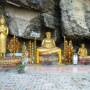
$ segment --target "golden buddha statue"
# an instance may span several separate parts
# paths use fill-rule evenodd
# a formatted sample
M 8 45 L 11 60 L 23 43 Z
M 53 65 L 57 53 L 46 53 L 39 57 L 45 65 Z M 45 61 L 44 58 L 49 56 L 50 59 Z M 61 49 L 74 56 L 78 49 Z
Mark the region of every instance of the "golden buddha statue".
M 68 40 L 67 42 L 65 35 L 64 37 L 64 57 L 66 60 L 68 53 L 67 49 L 68 51 Z
M 29 51 L 30 57 L 31 59 L 32 55 L 32 44 L 31 39 L 28 44 Z
M 71 40 L 69 41 L 69 45 L 71 56 L 73 54 L 74 50 L 73 49 L 73 45 Z
M 39 55 L 40 53 L 45 54 L 47 54 L 58 53 L 59 57 L 59 63 L 61 63 L 61 49 L 56 47 L 54 39 L 51 38 L 51 32 L 46 32 L 46 37 L 42 42 L 42 44 L 40 48 L 37 48 L 37 63 L 39 63 Z
M 7 26 L 6 25 L 4 16 L 2 16 L 0 20 L 0 52 L 1 56 L 5 56 L 6 50 L 6 44 L 7 36 L 9 31 Z
M 42 47 L 45 48 L 50 48 L 48 49 L 52 48 L 55 48 L 56 47 L 55 42 L 51 37 L 51 33 L 50 32 L 46 32 L 46 37 L 42 42 Z
M 81 44 L 81 46 L 78 51 L 78 55 L 82 57 L 83 57 L 87 56 L 87 49 L 85 48 L 85 44 Z
M 72 41 L 70 39 L 68 49 L 68 62 L 71 63 L 72 58 L 74 51 Z

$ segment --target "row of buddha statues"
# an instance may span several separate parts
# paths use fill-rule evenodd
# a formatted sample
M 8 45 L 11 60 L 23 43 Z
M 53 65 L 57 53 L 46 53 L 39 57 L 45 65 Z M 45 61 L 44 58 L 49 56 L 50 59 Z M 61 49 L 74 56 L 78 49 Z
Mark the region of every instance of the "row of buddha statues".
M 56 47 L 55 40 L 52 38 L 51 33 L 52 32 L 46 32 L 46 36 L 43 40 L 41 45 L 42 46 L 37 48 L 36 45 L 36 40 L 33 41 L 35 42 L 29 41 L 28 45 L 30 56 L 31 57 L 33 55 L 35 55 L 37 63 L 40 63 L 40 54 L 45 54 L 43 55 L 57 53 L 58 55 L 59 63 L 62 63 L 62 57 L 61 52 L 62 50 L 58 47 Z M 6 23 L 4 16 L 1 16 L 0 19 L 0 56 L 5 56 L 6 50 L 6 44 L 7 38 L 9 31 L 7 26 Z M 72 59 L 72 57 L 74 53 L 74 48 L 71 40 L 69 41 L 66 40 L 66 37 L 64 37 L 64 59 L 70 63 Z M 18 38 L 16 38 L 15 34 L 14 36 L 9 42 L 7 46 L 9 51 L 14 54 L 12 55 L 15 56 L 15 53 L 19 50 L 21 46 L 19 41 Z M 87 49 L 86 49 L 84 44 L 81 44 L 81 46 L 78 51 L 78 55 L 84 57 L 82 56 L 87 56 Z M 22 53 L 24 53 L 27 49 L 26 44 L 25 46 L 25 42 L 22 47 Z
M 58 55 L 59 63 L 62 63 L 62 59 L 61 50 L 60 48 L 56 47 L 54 39 L 51 38 L 51 32 L 46 32 L 46 37 L 47 38 L 43 39 L 41 46 L 42 47 L 37 48 L 36 43 L 36 38 L 33 43 L 31 40 L 28 42 L 28 48 L 25 43 L 25 41 L 22 46 L 22 52 L 24 57 L 24 53 L 28 50 L 29 52 L 29 56 L 32 57 L 33 56 L 37 58 L 37 63 L 41 62 L 40 61 L 40 54 L 45 54 L 43 55 L 57 53 Z M 64 60 L 66 60 L 66 62 L 71 63 L 74 52 L 74 50 L 73 45 L 71 40 L 69 41 L 66 40 L 66 37 L 64 37 L 64 51 L 63 49 L 64 53 Z M 14 37 L 9 41 L 8 46 L 9 51 L 14 54 L 15 53 L 20 49 L 20 45 L 21 46 L 19 41 L 18 38 L 16 38 L 15 34 Z M 78 51 L 79 52 L 77 52 L 79 56 L 83 56 L 81 57 L 87 56 L 87 49 L 86 49 L 84 44 L 81 44 L 81 46 Z

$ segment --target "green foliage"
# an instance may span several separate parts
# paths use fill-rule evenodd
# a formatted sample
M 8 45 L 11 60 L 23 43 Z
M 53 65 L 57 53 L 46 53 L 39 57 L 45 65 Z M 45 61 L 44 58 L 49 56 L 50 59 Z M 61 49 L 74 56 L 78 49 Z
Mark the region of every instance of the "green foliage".
M 24 71 L 25 65 L 21 63 L 19 63 L 18 65 L 17 63 L 16 69 L 17 69 L 19 73 L 24 73 Z

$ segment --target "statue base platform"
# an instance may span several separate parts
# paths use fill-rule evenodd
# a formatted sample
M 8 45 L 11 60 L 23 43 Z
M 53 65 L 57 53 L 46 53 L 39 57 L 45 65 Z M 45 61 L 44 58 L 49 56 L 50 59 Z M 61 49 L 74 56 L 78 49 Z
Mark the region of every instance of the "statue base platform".
M 90 64 L 90 56 L 85 56 L 87 57 L 79 57 L 79 64 Z
M 7 67 L 11 66 L 9 67 L 13 66 L 17 66 L 15 65 L 19 63 L 21 59 L 21 55 L 23 55 L 21 53 L 17 53 L 16 52 L 15 57 L 12 57 L 13 54 L 12 53 L 8 53 L 8 55 L 7 53 L 5 58 L 0 58 L 0 66 L 5 66 Z
M 58 63 L 58 55 L 56 54 L 43 54 L 41 55 L 40 56 L 40 61 L 43 62 L 53 62 L 57 61 Z

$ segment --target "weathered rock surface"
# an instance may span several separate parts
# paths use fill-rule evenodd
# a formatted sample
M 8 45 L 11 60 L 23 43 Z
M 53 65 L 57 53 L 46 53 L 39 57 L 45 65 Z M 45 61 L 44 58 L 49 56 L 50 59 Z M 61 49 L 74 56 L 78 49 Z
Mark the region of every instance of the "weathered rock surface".
M 35 37 L 39 38 L 39 40 L 42 36 L 42 32 L 47 30 L 41 30 L 45 28 L 42 27 L 47 27 L 48 29 L 52 29 L 54 33 L 55 39 L 58 39 L 56 38 L 60 36 L 55 36 L 57 32 L 56 33 L 57 28 L 56 30 L 57 27 L 55 26 L 59 26 L 58 19 L 58 18 L 54 16 L 51 12 L 41 13 L 38 11 L 31 10 L 22 8 L 16 7 L 9 5 L 4 8 L 6 8 L 5 10 L 6 14 L 9 18 L 8 17 L 8 21 L 10 32 L 10 34 L 13 34 L 11 35 L 15 34 L 17 36 L 29 39 Z
M 70 36 L 86 37 L 89 37 L 90 35 L 90 30 L 89 32 L 90 26 L 88 25 L 90 25 L 89 21 L 90 19 L 89 17 L 90 13 L 87 12 L 87 10 L 90 11 L 89 4 L 90 6 L 90 1 L 88 0 L 83 1 L 85 0 L 61 0 L 60 4 L 62 17 L 62 21 L 64 26 L 64 31 L 63 31 L 65 35 Z M 85 5 L 87 8 L 85 10 Z M 87 3 L 89 5 L 86 6 Z M 87 19 L 88 17 L 89 19 Z
M 29 39 L 35 37 L 39 38 L 40 39 L 45 35 L 42 35 L 44 31 L 45 32 L 49 30 L 54 31 L 52 32 L 55 39 L 59 38 L 61 36 L 56 34 L 60 34 L 58 32 L 59 21 L 58 20 L 57 13 L 55 13 L 56 11 L 55 12 L 55 7 L 57 7 L 55 1 L 53 0 L 16 0 L 18 1 L 14 0 L 6 0 L 6 4 L 7 3 L 5 7 L 5 12 L 7 17 L 8 15 L 8 23 L 10 31 L 10 34 L 13 34 L 11 35 L 15 34 L 17 36 Z M 59 4 L 58 5 L 59 7 Z
M 31 30 L 33 29 L 28 26 L 33 23 L 35 24 L 36 23 L 37 24 L 37 28 L 38 27 L 40 23 L 36 22 L 33 21 L 32 23 L 31 20 L 32 20 L 37 17 L 38 17 L 39 13 L 35 11 L 31 11 L 24 9 L 18 8 L 16 7 L 6 6 L 7 8 L 6 9 L 6 13 L 9 18 L 8 17 L 8 21 L 10 32 L 10 34 L 13 34 L 11 35 L 15 34 L 17 36 L 25 38 L 25 37 L 29 37 L 30 39 L 30 34 L 29 36 L 25 36 L 25 34 L 28 32 L 26 32 L 28 28 L 29 33 L 30 32 L 33 31 Z M 35 31 L 38 32 L 38 31 L 39 30 Z
M 51 10 L 54 8 L 54 1 L 52 0 L 6 0 L 7 3 L 14 5 L 18 7 L 21 7 L 30 8 L 44 12 Z

